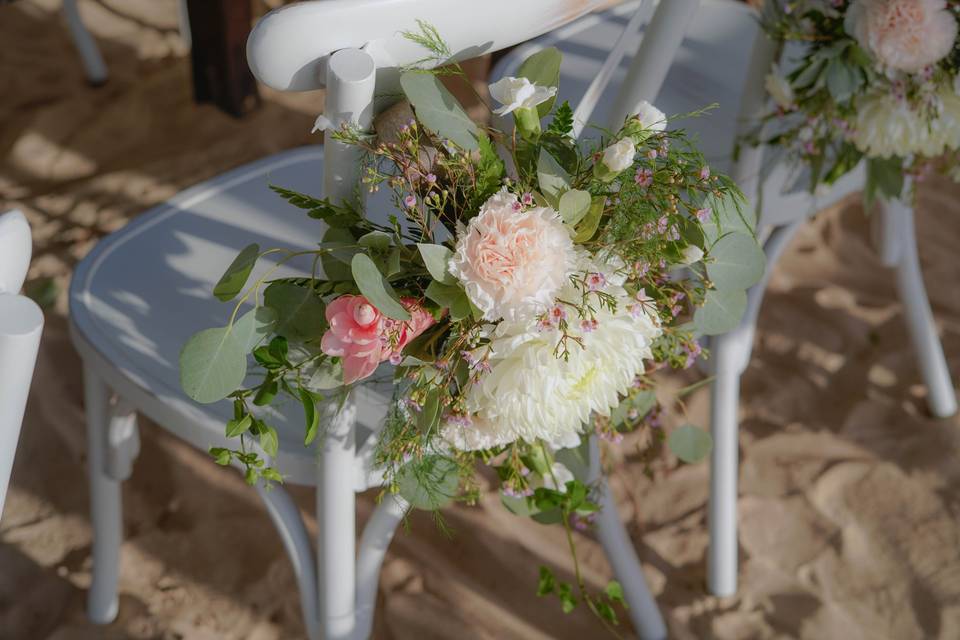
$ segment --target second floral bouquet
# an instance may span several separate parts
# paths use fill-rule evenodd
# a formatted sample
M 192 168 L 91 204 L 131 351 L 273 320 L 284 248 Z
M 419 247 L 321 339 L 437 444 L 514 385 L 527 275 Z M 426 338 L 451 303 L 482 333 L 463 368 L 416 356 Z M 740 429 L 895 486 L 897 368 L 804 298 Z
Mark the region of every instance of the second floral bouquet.
M 463 75 L 458 66 L 405 70 L 400 80 L 406 102 L 390 110 L 403 124 L 369 133 L 342 127 L 327 134 L 364 152 L 363 189 L 389 193 L 390 215 L 375 223 L 360 202 L 332 202 L 273 186 L 278 195 L 329 226 L 313 251 L 314 271 L 300 278 L 248 281 L 256 260 L 269 253 L 284 260 L 305 253 L 245 248 L 213 291 L 221 300 L 239 299 L 230 326 L 202 331 L 185 346 L 181 359 L 183 386 L 190 396 L 205 403 L 230 397 L 235 411 L 226 433 L 247 443 L 236 450 L 213 449 L 217 462 L 245 465 L 249 482 L 282 480 L 282 471 L 268 466 L 250 442 L 272 457 L 279 440 L 264 408 L 285 392 L 304 404 L 306 445 L 322 434 L 316 403 L 333 400 L 379 372 L 393 378 L 394 397 L 380 435 L 375 463 L 384 471 L 385 491 L 398 492 L 415 507 L 436 510 L 453 500 L 472 502 L 479 493 L 474 469 L 479 463 L 495 469 L 504 504 L 515 513 L 568 528 L 588 526 L 598 507 L 584 471 L 583 447 L 592 433 L 613 442 L 632 430 L 648 430 L 647 446 L 655 453 L 665 440 L 682 460 L 695 461 L 710 451 L 709 434 L 689 424 L 664 435 L 652 372 L 664 367 L 689 368 L 701 353 L 699 337 L 728 331 L 738 323 L 746 305 L 746 290 L 761 278 L 765 264 L 734 184 L 713 172 L 681 130 L 668 131 L 666 115 L 644 102 L 616 129 L 582 142 L 573 138 L 573 112 L 567 103 L 556 104 L 561 54 L 550 48 L 527 59 L 517 75 L 490 85 L 498 117 L 512 117 L 514 125 L 503 131 L 472 122 L 438 77 Z M 613 622 L 620 589 L 613 582 L 601 595 L 558 583 L 544 569 L 540 591 L 557 594 L 566 610 L 582 599 L 603 619 Z M 440 60 L 451 58 L 440 37 L 426 24 L 413 38 Z M 263 376 L 245 387 L 246 368 L 220 366 L 225 354 L 243 363 L 248 344 Z M 247 302 L 255 306 L 242 317 L 239 312 Z

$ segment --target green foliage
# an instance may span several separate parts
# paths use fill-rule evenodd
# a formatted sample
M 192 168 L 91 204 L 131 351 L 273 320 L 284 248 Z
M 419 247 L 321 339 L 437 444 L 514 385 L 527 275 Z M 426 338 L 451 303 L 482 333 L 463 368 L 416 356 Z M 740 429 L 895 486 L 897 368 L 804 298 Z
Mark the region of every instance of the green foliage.
M 254 243 L 245 247 L 234 260 L 215 286 L 213 292 L 215 297 L 222 301 L 229 301 L 238 295 L 242 290 L 259 256 L 259 245 Z
M 415 110 L 418 119 L 424 126 L 439 137 L 450 140 L 465 150 L 472 151 L 479 149 L 477 140 L 482 134 L 477 126 L 469 117 L 455 98 L 443 85 L 437 77 L 432 74 L 416 71 L 406 71 L 401 75 L 400 83 L 405 95 Z
M 305 425 L 306 425 L 305 432 L 304 445 L 308 446 L 314 441 L 318 434 L 319 426 L 319 412 L 317 411 L 316 400 L 307 388 L 300 387 L 299 394 L 304 413 Z
M 877 198 L 892 199 L 899 198 L 903 189 L 904 179 L 901 162 L 899 158 L 879 159 L 872 158 L 867 160 L 867 178 L 865 192 L 865 200 L 868 205 L 873 204 Z
M 754 238 L 742 233 L 733 232 L 722 236 L 708 251 L 707 273 L 716 288 L 723 291 L 739 289 L 743 290 L 748 289 L 761 280 L 765 270 L 765 255 Z
M 444 285 L 437 281 L 432 281 L 425 291 L 426 297 L 435 302 L 442 307 L 448 308 L 450 313 L 450 319 L 453 321 L 458 321 L 471 316 L 473 311 L 469 300 L 463 288 L 458 285 Z
M 410 320 L 410 315 L 401 303 L 393 288 L 382 275 L 371 258 L 365 254 L 359 253 L 353 257 L 351 265 L 352 273 L 357 286 L 360 291 L 372 305 L 385 315 L 396 320 Z
M 298 286 L 287 282 L 275 282 L 267 287 L 264 293 L 264 304 L 275 312 L 278 319 L 274 332 L 291 340 L 306 341 L 319 338 L 326 327 L 325 306 L 322 300 L 311 288 Z
M 566 137 L 572 135 L 574 122 L 573 120 L 574 112 L 570 106 L 568 101 L 564 101 L 557 109 L 549 126 L 544 132 L 545 136 L 549 136 Z
M 720 335 L 733 330 L 739 325 L 747 306 L 747 293 L 743 290 L 734 289 L 725 291 L 711 290 L 706 293 L 703 305 L 694 312 L 694 323 L 698 331 L 704 335 Z
M 693 425 L 688 424 L 671 431 L 667 441 L 669 449 L 682 461 L 688 463 L 696 463 L 703 459 L 710 453 L 713 443 L 712 438 L 709 433 Z
M 574 226 L 584 218 L 590 210 L 591 206 L 591 197 L 589 192 L 577 189 L 572 189 L 562 194 L 559 200 L 559 212 L 565 224 L 570 226 Z
M 559 84 L 560 70 L 562 55 L 556 47 L 548 47 L 533 54 L 524 61 L 517 70 L 517 77 L 527 78 L 530 82 L 546 87 L 557 87 Z M 537 106 L 538 116 L 542 118 L 549 114 L 555 102 L 555 97 Z
M 435 511 L 450 503 L 456 495 L 460 480 L 459 475 L 459 467 L 455 461 L 441 455 L 430 455 L 420 459 L 413 459 L 400 469 L 397 478 L 400 495 L 415 508 L 430 511 Z
M 436 282 L 446 285 L 455 285 L 458 280 L 448 271 L 448 264 L 453 255 L 452 251 L 443 245 L 421 243 L 417 245 L 425 266 Z
M 211 403 L 223 399 L 243 383 L 247 368 L 245 342 L 238 336 L 233 327 L 207 329 L 196 334 L 184 345 L 180 355 L 181 386 L 188 397 L 200 403 Z
M 537 166 L 537 175 L 540 191 L 553 208 L 558 208 L 561 195 L 571 188 L 571 177 L 549 152 L 541 148 Z
M 322 220 L 332 227 L 338 227 L 345 228 L 360 223 L 362 218 L 350 205 L 335 205 L 325 198 L 321 199 L 275 185 L 270 184 L 269 187 L 293 206 L 307 211 L 307 215 L 311 218 Z

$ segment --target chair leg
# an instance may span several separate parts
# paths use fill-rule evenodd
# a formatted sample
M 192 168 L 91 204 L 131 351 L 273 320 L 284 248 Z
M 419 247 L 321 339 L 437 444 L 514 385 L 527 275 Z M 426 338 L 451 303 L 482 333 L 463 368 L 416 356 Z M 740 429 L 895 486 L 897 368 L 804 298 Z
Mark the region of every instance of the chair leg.
M 399 524 L 410 507 L 403 498 L 395 494 L 388 493 L 375 510 L 363 531 L 361 538 L 357 564 L 357 598 L 356 602 L 357 620 L 356 638 L 360 640 L 368 638 L 371 634 L 379 580 L 380 570 L 388 547 Z
M 663 640 L 668 637 L 666 625 L 646 582 L 641 564 L 625 527 L 621 519 L 601 467 L 599 443 L 595 435 L 590 439 L 590 464 L 589 481 L 597 487 L 600 510 L 597 522 L 597 534 L 617 579 L 621 584 L 631 620 L 640 640 Z
M 88 594 L 87 609 L 89 619 L 98 624 L 108 624 L 116 618 L 118 611 L 118 597 L 117 593 L 122 525 L 121 482 L 107 474 L 108 444 L 111 419 L 110 403 L 111 391 L 91 367 L 84 365 L 85 410 L 87 423 L 88 461 L 93 537 L 92 550 L 93 562 L 91 587 Z
M 957 399 L 926 292 L 919 261 L 912 208 L 897 200 L 884 202 L 881 208 L 883 241 L 883 256 L 896 270 L 897 289 L 902 302 L 908 330 L 919 361 L 921 373 L 928 389 L 928 403 L 931 413 L 937 417 L 947 417 L 957 413 Z
M 267 489 L 257 485 L 257 491 L 266 506 L 271 519 L 279 533 L 292 564 L 299 588 L 302 613 L 309 640 L 320 640 L 316 571 L 314 564 L 314 556 L 310 540 L 298 508 L 285 490 L 277 486 Z
M 349 396 L 340 404 L 333 400 L 324 405 L 321 424 L 326 428 L 321 436 L 317 492 L 317 568 L 320 626 L 324 640 L 354 640 L 356 632 L 356 498 L 354 480 L 356 474 L 355 463 L 355 425 L 357 409 L 354 399 Z
M 717 596 L 732 596 L 737 590 L 738 543 L 737 539 L 738 417 L 740 379 L 743 363 L 749 357 L 748 346 L 734 334 L 728 334 L 711 340 L 711 346 L 715 377 L 711 397 L 711 432 L 713 439 L 711 459 L 709 505 L 708 515 L 709 537 L 707 580 L 709 592 Z
M 108 75 L 106 66 L 95 41 L 83 23 L 77 7 L 77 0 L 63 0 L 63 12 L 71 35 L 82 61 L 88 80 L 92 85 L 97 86 L 106 82 Z
M 707 586 L 710 593 L 720 597 L 732 595 L 737 591 L 738 553 L 737 528 L 738 464 L 738 419 L 740 378 L 750 359 L 757 320 L 760 308 L 772 270 L 803 223 L 802 219 L 771 230 L 764 244 L 767 263 L 763 278 L 748 291 L 748 305 L 739 327 L 729 333 L 710 338 L 711 370 L 715 377 L 711 394 L 711 432 L 714 442 L 711 454 L 710 489 L 708 512 L 709 539 L 707 577 Z

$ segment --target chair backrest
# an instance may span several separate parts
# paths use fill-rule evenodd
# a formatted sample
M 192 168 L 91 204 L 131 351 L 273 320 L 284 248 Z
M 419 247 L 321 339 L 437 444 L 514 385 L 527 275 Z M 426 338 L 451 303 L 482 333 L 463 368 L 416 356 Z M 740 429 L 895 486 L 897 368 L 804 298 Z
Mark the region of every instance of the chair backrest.
M 1 515 L 18 440 L 26 401 L 36 359 L 43 322 L 42 310 L 31 300 L 18 294 L 26 275 L 31 253 L 31 235 L 26 219 L 18 210 L 0 215 L 0 511 Z
M 272 11 L 261 19 L 250 34 L 247 46 L 248 62 L 255 76 L 270 87 L 286 91 L 301 91 L 322 88 L 325 84 L 325 65 L 331 54 L 342 49 L 362 48 L 370 54 L 381 76 L 378 80 L 378 91 L 385 91 L 388 72 L 424 59 L 424 49 L 403 36 L 404 32 L 418 30 L 418 19 L 427 21 L 436 28 L 454 53 L 449 62 L 494 52 L 558 28 L 591 11 L 609 5 L 611 0 L 491 0 L 454 2 L 450 0 L 325 0 L 292 4 Z

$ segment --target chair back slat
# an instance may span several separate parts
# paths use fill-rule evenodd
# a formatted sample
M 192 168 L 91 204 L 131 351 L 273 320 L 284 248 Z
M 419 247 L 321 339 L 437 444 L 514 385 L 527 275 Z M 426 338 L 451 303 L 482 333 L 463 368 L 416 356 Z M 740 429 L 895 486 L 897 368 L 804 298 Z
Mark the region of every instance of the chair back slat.
M 43 324 L 43 314 L 35 302 L 17 293 L 22 285 L 31 254 L 31 238 L 28 224 L 19 210 L 0 215 L 0 516 L 2 511 L 20 431 Z
M 446 0 L 326 0 L 289 5 L 275 10 L 263 17 L 251 32 L 247 45 L 247 60 L 256 78 L 276 90 L 301 91 L 323 88 L 325 78 L 324 66 L 330 54 L 341 49 L 364 48 L 373 56 L 379 73 L 378 85 L 383 85 L 383 73 L 419 62 L 427 55 L 424 49 L 403 36 L 404 32 L 419 30 L 417 19 L 425 20 L 435 27 L 453 52 L 452 60 L 461 60 L 497 51 L 556 29 L 593 10 L 609 5 L 609 0 L 488 0 L 461 2 Z M 688 0 L 669 0 L 670 4 Z
M 700 5 L 700 0 L 661 0 L 658 5 L 645 31 L 639 48 L 631 63 L 624 81 L 612 106 L 608 128 L 614 129 L 618 128 L 640 100 L 655 102 L 670 67 L 683 41 L 687 28 Z

